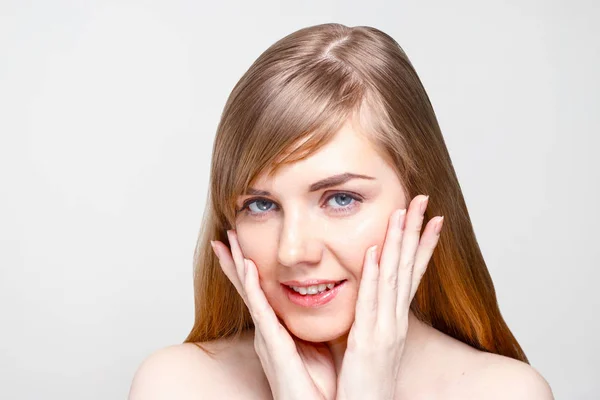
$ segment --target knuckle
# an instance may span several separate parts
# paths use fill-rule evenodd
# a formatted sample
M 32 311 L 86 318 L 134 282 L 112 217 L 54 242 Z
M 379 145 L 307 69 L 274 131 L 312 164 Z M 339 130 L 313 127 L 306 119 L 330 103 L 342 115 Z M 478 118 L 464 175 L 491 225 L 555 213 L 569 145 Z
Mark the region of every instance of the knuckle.
M 373 301 L 369 302 L 368 306 L 367 304 L 367 309 L 370 314 L 373 314 L 377 312 L 378 306 L 377 302 L 374 298 Z
M 404 270 L 411 269 L 412 267 L 415 263 L 415 257 L 413 256 L 409 256 L 411 257 L 406 257 L 401 261 L 400 265 L 400 269 Z
M 384 278 L 387 285 L 391 287 L 393 289 L 397 289 L 398 285 L 398 279 L 396 274 L 390 274 Z
M 398 233 L 394 238 L 393 244 L 396 249 L 401 249 L 402 244 L 404 236 L 403 231 L 402 232 L 398 232 Z
M 367 282 L 370 284 L 375 284 L 377 283 L 379 278 L 376 274 L 372 274 L 372 275 L 367 277 Z
M 423 224 L 423 217 L 421 217 L 416 220 L 414 225 L 413 228 L 415 232 L 421 232 Z

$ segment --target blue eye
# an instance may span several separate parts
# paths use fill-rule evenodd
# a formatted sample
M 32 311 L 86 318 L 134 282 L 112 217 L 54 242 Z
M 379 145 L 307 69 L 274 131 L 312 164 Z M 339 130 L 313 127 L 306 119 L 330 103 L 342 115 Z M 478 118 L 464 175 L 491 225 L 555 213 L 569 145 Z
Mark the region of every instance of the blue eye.
M 274 205 L 274 203 L 270 201 L 263 199 L 257 199 L 246 205 L 252 214 L 256 214 L 260 213 L 267 212 L 270 210 L 270 205 Z
M 337 192 L 328 197 L 322 207 L 330 209 L 330 212 L 341 214 L 348 214 L 354 211 L 356 206 L 363 201 L 362 197 L 344 192 Z M 263 217 L 278 208 L 275 202 L 269 200 L 264 198 L 251 198 L 246 201 L 238 211 L 239 212 L 245 212 L 249 215 L 259 218 Z
M 328 204 L 332 205 L 331 202 L 333 200 L 339 200 L 334 202 L 341 207 L 333 207 L 336 208 L 342 208 L 348 206 L 353 200 L 357 200 L 355 198 L 351 196 L 346 193 L 339 193 L 330 197 L 327 203 Z

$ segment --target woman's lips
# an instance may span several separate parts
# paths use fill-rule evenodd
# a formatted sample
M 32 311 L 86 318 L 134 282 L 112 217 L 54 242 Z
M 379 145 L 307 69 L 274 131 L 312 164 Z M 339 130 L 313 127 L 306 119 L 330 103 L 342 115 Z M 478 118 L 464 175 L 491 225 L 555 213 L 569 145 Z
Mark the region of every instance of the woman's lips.
M 312 279 L 308 279 L 310 280 L 300 281 L 294 281 L 296 280 L 290 281 L 282 282 L 283 285 L 292 286 L 307 286 L 332 283 L 336 284 L 342 281 L 342 279 L 334 280 Z
M 311 295 L 302 295 L 298 293 L 286 285 L 282 285 L 290 301 L 295 304 L 304 307 L 313 308 L 322 306 L 328 303 L 334 299 L 337 295 L 345 286 L 346 280 L 344 280 L 335 286 L 331 289 L 323 291 L 323 292 Z

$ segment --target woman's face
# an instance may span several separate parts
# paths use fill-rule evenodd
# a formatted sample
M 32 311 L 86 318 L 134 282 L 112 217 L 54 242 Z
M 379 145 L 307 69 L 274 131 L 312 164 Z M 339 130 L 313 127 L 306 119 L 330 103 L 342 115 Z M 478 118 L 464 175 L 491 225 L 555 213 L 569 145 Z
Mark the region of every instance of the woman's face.
M 244 208 L 237 216 L 236 227 L 239 242 L 244 255 L 257 265 L 262 288 L 273 309 L 291 333 L 304 340 L 315 342 L 326 342 L 340 337 L 348 332 L 354 320 L 354 312 L 366 249 L 375 244 L 381 252 L 389 217 L 394 210 L 407 207 L 407 202 L 400 181 L 391 166 L 385 162 L 368 140 L 347 123 L 330 142 L 306 159 L 281 167 L 273 177 L 260 176 L 252 186 L 252 191 L 237 199 L 237 209 Z M 331 289 L 326 286 L 325 292 L 310 294 L 328 284 L 341 282 Z

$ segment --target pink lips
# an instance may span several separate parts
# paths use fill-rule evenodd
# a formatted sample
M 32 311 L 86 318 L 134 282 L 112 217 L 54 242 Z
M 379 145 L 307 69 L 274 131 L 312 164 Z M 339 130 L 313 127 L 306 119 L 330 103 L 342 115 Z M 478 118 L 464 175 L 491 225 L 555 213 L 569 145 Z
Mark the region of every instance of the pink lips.
M 280 282 L 283 284 L 289 286 L 309 286 L 323 284 L 336 283 L 342 281 L 342 279 L 336 280 L 331 280 L 313 279 L 309 279 L 311 280 L 306 280 L 301 282 L 299 281 L 291 280 L 293 281 Z
M 307 286 L 320 284 L 335 283 L 340 281 L 318 281 L 307 281 L 301 282 L 293 281 L 287 282 L 282 285 L 287 295 L 291 302 L 299 306 L 313 308 L 322 306 L 333 300 L 345 285 L 346 281 L 341 282 L 331 289 L 312 295 L 302 295 L 285 285 L 302 286 Z

